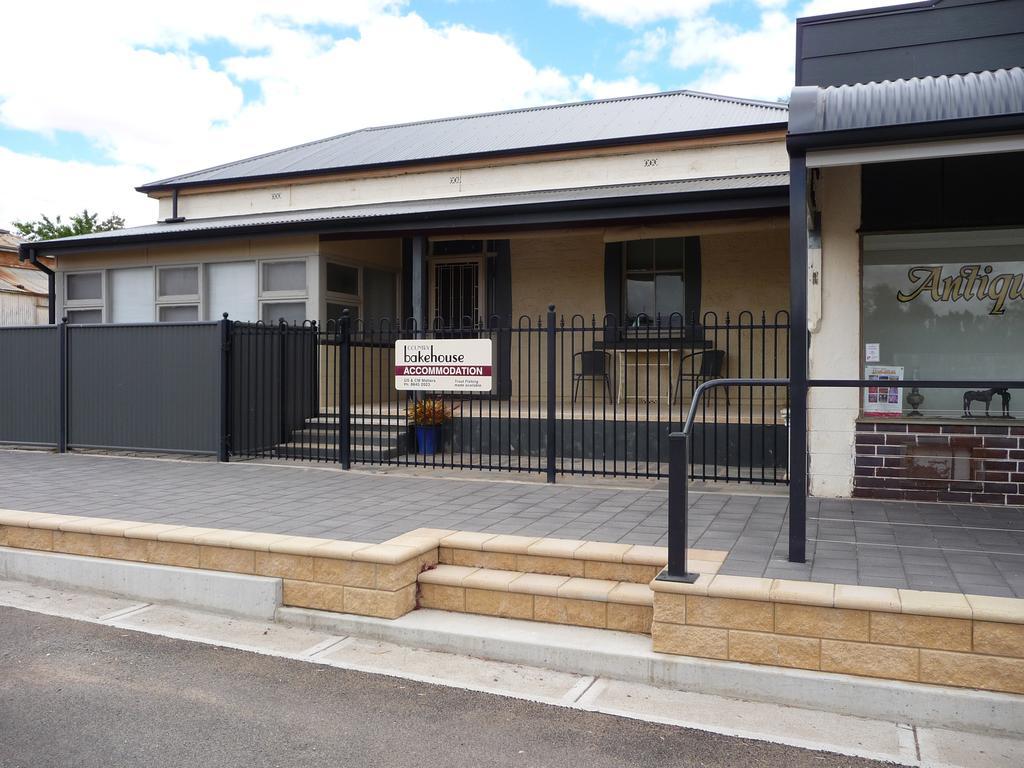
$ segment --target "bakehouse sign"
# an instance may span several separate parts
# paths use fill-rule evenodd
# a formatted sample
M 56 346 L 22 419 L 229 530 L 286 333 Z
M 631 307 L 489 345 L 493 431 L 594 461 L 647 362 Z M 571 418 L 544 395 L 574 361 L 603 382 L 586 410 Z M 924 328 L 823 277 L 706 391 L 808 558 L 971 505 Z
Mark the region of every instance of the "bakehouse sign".
M 942 266 L 913 266 L 906 272 L 911 288 L 897 292 L 897 300 L 904 304 L 922 297 L 930 298 L 932 302 L 990 301 L 989 315 L 1003 315 L 1005 311 L 1007 302 L 1024 299 L 1024 273 L 996 273 L 992 265 L 968 264 L 948 274 Z
M 459 391 L 487 392 L 492 388 L 492 342 L 488 339 L 437 339 L 433 340 L 398 340 L 395 344 L 395 386 L 397 390 Z

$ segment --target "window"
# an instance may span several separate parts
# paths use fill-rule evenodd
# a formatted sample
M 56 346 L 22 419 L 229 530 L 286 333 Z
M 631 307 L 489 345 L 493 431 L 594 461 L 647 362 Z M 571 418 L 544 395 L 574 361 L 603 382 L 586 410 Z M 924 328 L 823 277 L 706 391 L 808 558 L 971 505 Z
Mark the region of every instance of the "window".
M 636 328 L 643 328 L 681 325 L 685 306 L 685 285 L 686 237 L 624 242 L 624 276 L 623 307 L 626 324 Z
M 300 302 L 264 302 L 262 306 L 262 321 L 267 324 L 278 324 L 282 318 L 287 324 L 301 324 L 306 320 L 305 301 Z
M 397 279 L 395 273 L 368 267 L 361 267 L 330 261 L 326 264 L 325 286 L 326 302 L 326 321 L 339 319 L 343 310 L 348 309 L 350 318 L 364 320 L 368 327 L 376 327 L 381 320 L 397 320 Z
M 110 303 L 108 314 L 111 323 L 123 323 L 154 322 L 154 280 L 153 269 L 149 267 L 133 268 L 115 269 L 108 272 L 110 292 Z
M 308 318 L 306 306 L 307 290 L 306 259 L 287 260 L 262 262 L 260 266 L 260 317 L 264 323 L 278 323 L 282 317 L 289 323 L 301 323 Z
M 1013 380 L 1024 378 L 1024 358 L 1019 354 L 1024 338 L 1024 230 L 993 230 L 871 235 L 863 236 L 863 272 L 862 311 L 865 378 L 887 377 L 911 382 L 915 379 Z M 963 412 L 964 389 L 921 389 L 924 401 L 918 410 L 927 417 L 960 417 Z M 900 398 L 886 402 L 885 413 L 900 415 Z M 903 387 L 902 407 L 906 413 L 912 407 L 906 402 L 911 390 Z M 999 396 L 991 400 L 992 415 L 1001 413 Z M 873 392 L 867 391 L 864 413 L 876 412 L 869 399 Z M 1012 407 L 1019 408 L 1024 397 L 1012 392 Z M 974 405 L 974 411 L 984 413 L 984 406 Z
M 219 320 L 226 311 L 230 319 L 236 321 L 253 322 L 259 319 L 257 284 L 258 275 L 256 262 L 229 262 L 208 264 L 206 279 L 207 291 L 206 320 Z
M 65 274 L 65 313 L 69 321 L 78 324 L 103 322 L 104 294 L 104 274 L 100 271 L 89 272 L 69 273 Z
M 90 309 L 88 310 L 68 310 L 66 314 L 69 324 L 98 324 L 102 322 L 102 309 Z
M 262 263 L 262 290 L 264 294 L 271 293 L 298 293 L 305 294 L 307 289 L 306 280 L 306 260 L 293 260 L 291 261 L 267 262 Z
M 157 292 L 157 318 L 159 322 L 184 322 L 199 320 L 200 290 L 200 270 L 197 264 L 187 266 L 158 267 L 156 272 Z

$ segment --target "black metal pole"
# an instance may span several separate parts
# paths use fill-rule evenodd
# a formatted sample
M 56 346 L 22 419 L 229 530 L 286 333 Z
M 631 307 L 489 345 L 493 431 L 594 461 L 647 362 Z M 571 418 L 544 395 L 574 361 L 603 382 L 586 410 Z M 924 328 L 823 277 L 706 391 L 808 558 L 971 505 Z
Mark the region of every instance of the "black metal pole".
M 59 358 L 58 362 L 59 392 L 58 415 L 58 438 L 57 447 L 59 453 L 66 453 L 68 444 L 68 399 L 69 385 L 68 378 L 69 374 L 68 357 L 68 320 L 65 315 L 58 327 Z
M 669 435 L 669 482 L 668 505 L 668 567 L 657 576 L 657 580 L 690 583 L 696 582 L 698 574 L 687 572 L 688 462 L 688 432 L 674 432 Z
M 220 322 L 221 338 L 220 393 L 220 438 L 218 450 L 218 460 L 222 462 L 229 462 L 230 444 L 230 383 L 231 369 L 230 364 L 231 322 L 228 318 L 228 313 L 224 312 Z
M 807 456 L 808 328 L 807 282 L 808 278 L 807 227 L 807 178 L 805 157 L 800 155 L 790 159 L 790 342 L 789 433 L 789 465 L 790 469 L 789 502 L 788 558 L 790 562 L 806 562 L 806 507 L 808 487 Z
M 349 310 L 345 308 L 339 321 L 339 345 L 340 363 L 337 405 L 339 413 L 340 438 L 339 443 L 339 457 L 342 468 L 348 470 L 351 466 L 351 417 L 350 410 L 351 388 L 350 329 L 350 321 Z
M 556 387 L 556 321 L 555 304 L 548 305 L 546 334 L 547 340 L 547 388 L 546 449 L 547 483 L 556 483 L 556 416 L 555 409 Z

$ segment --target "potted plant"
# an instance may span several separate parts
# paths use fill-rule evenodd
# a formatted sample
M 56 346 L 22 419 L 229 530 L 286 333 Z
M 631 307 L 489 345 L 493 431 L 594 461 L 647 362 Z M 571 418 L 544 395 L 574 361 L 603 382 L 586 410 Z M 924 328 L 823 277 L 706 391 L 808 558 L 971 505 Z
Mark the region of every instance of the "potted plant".
M 444 403 L 441 399 L 433 397 L 428 397 L 409 403 L 407 410 L 408 419 L 415 428 L 417 452 L 424 455 L 436 453 L 442 441 L 441 437 L 443 429 L 443 425 L 451 419 L 453 411 L 452 407 Z

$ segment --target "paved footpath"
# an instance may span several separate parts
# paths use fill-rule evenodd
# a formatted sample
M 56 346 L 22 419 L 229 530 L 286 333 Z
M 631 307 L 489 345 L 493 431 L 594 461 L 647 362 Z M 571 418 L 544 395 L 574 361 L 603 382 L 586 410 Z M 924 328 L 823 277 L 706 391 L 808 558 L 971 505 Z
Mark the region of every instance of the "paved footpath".
M 878 762 L 627 719 L 209 646 L 0 607 L 0 765 L 4 768 L 89 768 L 207 766 L 253 768 L 336 768 L 453 766 L 586 767 L 811 768 L 869 768 Z
M 0 450 L 0 508 L 312 536 L 377 543 L 420 527 L 666 546 L 667 494 L 663 484 L 611 483 L 574 478 L 550 485 L 506 475 L 442 477 L 341 469 L 284 462 L 271 464 L 134 458 L 88 454 Z M 721 573 L 877 586 L 1024 597 L 1024 512 L 1021 508 L 842 500 L 808 500 L 808 564 L 787 563 L 788 499 L 777 491 L 772 495 L 691 492 L 688 534 L 690 546 L 729 552 Z

